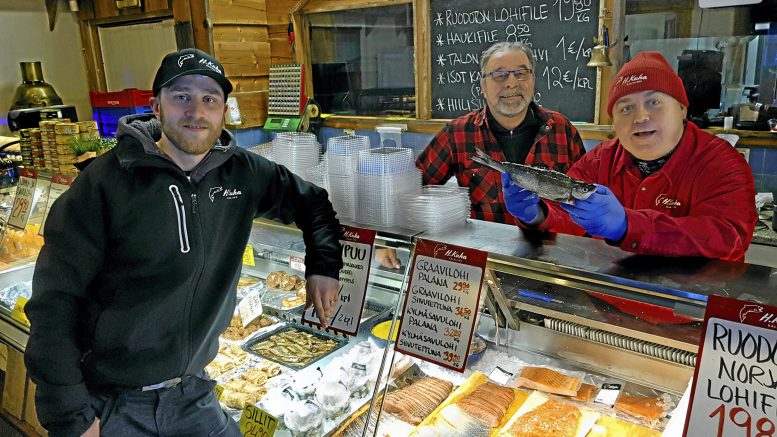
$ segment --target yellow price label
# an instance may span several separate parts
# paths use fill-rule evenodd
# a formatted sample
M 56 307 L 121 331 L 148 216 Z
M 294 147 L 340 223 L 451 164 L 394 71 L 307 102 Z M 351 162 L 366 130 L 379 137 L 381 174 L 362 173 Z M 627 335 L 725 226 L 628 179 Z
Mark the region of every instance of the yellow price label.
M 20 296 L 17 300 L 11 314 L 12 318 L 22 323 L 28 327 L 30 327 L 30 323 L 24 311 L 24 308 L 28 300 L 26 297 Z
M 243 265 L 254 266 L 255 266 L 254 254 L 252 245 L 248 244 L 244 252 L 243 257 Z
M 245 437 L 273 437 L 278 423 L 278 419 L 252 404 L 249 404 L 243 409 L 239 424 L 241 433 Z
M 224 388 L 223 386 L 217 384 L 214 388 L 216 396 L 218 400 L 221 400 L 223 394 Z

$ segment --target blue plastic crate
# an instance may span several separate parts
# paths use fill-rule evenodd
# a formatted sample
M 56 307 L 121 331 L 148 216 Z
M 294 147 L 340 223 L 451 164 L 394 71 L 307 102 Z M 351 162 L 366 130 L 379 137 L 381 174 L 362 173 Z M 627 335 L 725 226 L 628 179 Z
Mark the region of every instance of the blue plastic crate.
M 114 137 L 118 126 L 118 121 L 122 116 L 137 114 L 151 113 L 152 111 L 150 106 L 138 106 L 134 107 L 123 107 L 101 108 L 93 108 L 93 113 L 94 119 L 97 123 L 101 137 Z

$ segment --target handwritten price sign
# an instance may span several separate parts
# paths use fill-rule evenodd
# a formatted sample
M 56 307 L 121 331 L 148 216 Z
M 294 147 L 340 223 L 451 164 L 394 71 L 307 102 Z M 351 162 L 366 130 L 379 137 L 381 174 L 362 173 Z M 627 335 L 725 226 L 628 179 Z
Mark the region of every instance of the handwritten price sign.
M 396 345 L 396 350 L 443 366 L 457 371 L 464 372 L 474 325 L 487 253 L 481 251 L 432 241 L 418 239 L 411 266 L 410 279 Z
M 29 219 L 33 204 L 35 191 L 37 182 L 36 178 L 37 174 L 34 170 L 28 169 L 20 169 L 20 176 L 13 204 L 8 220 L 8 224 L 17 228 L 21 229 L 25 228 Z
M 248 404 L 243 410 L 239 423 L 240 431 L 244 437 L 271 437 L 275 434 L 275 430 L 278 423 L 278 419 L 259 408 L 254 405 Z
M 347 226 L 342 226 L 343 241 L 341 239 L 343 267 L 339 273 L 340 290 L 330 324 L 330 329 L 351 335 L 355 335 L 359 327 L 368 281 L 374 241 L 377 232 L 371 230 Z M 320 320 L 313 307 L 303 312 L 303 320 L 307 322 L 320 325 Z
M 693 435 L 701 435 L 722 437 L 731 436 L 762 437 L 777 436 L 777 324 L 777 307 L 731 299 L 713 295 L 709 298 L 703 327 L 704 337 L 700 347 L 690 401 L 690 410 L 686 423 L 686 436 L 690 429 Z
M 46 208 L 38 235 L 44 235 L 45 224 L 48 214 L 53 203 L 71 186 L 75 179 L 75 177 L 71 175 L 54 174 L 52 177 L 49 192 Z

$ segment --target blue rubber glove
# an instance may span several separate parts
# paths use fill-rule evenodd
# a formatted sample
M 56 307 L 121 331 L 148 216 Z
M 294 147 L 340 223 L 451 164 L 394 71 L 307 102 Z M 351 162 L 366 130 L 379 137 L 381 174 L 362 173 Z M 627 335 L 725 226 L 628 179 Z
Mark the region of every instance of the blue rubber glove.
M 627 219 L 625 211 L 620 202 L 608 187 L 596 184 L 597 189 L 587 200 L 575 200 L 575 205 L 560 204 L 569 214 L 571 218 L 591 235 L 615 241 L 621 240 L 625 235 L 627 228 Z
M 527 224 L 538 224 L 533 222 L 537 219 L 540 212 L 539 205 L 540 198 L 532 192 L 525 189 L 514 183 L 510 178 L 509 173 L 502 173 L 502 184 L 504 200 L 508 211 L 515 217 Z

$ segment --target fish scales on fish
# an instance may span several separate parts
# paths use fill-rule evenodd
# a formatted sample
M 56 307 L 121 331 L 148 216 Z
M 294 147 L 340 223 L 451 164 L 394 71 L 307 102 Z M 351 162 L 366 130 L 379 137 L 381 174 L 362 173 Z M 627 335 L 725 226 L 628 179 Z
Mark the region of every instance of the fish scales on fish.
M 500 162 L 495 160 L 484 151 L 476 148 L 471 160 L 501 172 L 509 173 L 513 182 L 545 199 L 566 203 L 573 203 L 575 199 L 586 200 L 596 189 L 595 185 L 577 180 L 559 172 L 543 168 L 507 162 Z

